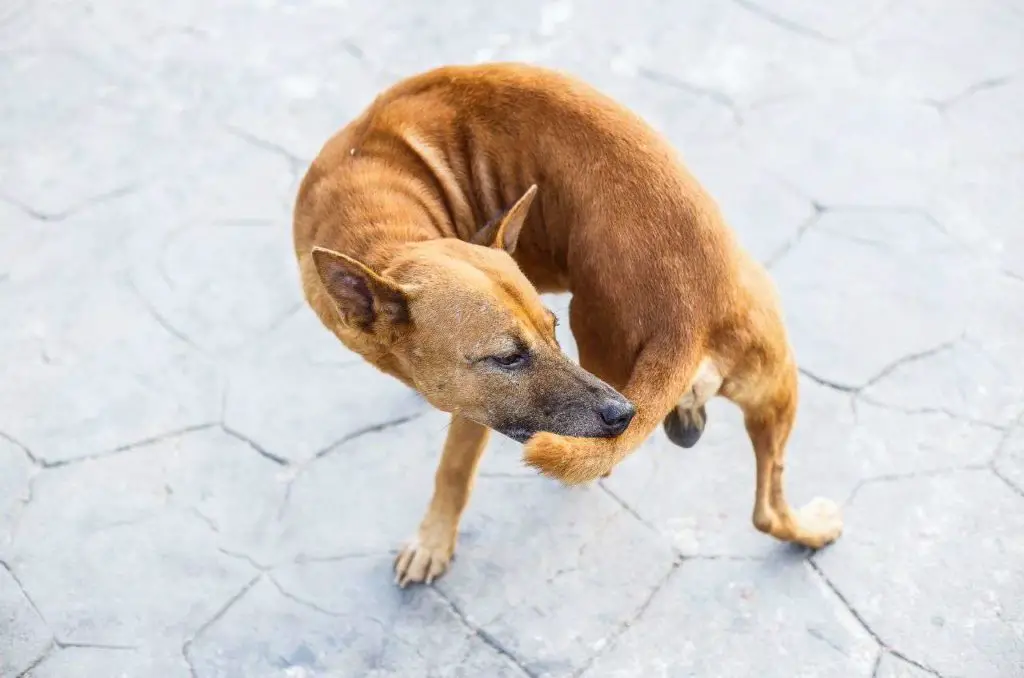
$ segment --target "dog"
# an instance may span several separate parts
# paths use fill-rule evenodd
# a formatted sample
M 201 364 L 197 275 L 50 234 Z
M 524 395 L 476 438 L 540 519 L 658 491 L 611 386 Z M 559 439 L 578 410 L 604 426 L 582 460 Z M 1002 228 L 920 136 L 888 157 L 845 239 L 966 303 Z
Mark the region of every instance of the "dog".
M 789 506 L 783 491 L 783 461 L 798 405 L 798 373 L 775 288 L 765 269 L 741 247 L 716 205 L 663 137 L 627 108 L 568 73 L 524 64 L 495 63 L 440 67 L 396 82 L 325 143 L 302 179 L 294 209 L 294 243 L 305 300 L 341 343 L 452 416 L 431 499 L 415 537 L 400 550 L 394 564 L 398 585 L 432 581 L 446 571 L 454 552 L 458 527 L 490 429 L 524 443 L 524 463 L 566 484 L 587 483 L 606 475 L 661 424 L 669 439 L 684 448 L 696 444 L 705 426 L 707 400 L 719 395 L 740 406 L 757 461 L 753 521 L 758 531 L 817 550 L 839 537 L 843 525 L 837 504 L 819 497 L 798 511 Z M 555 337 L 556 317 L 543 305 L 540 293 L 571 292 L 569 323 L 580 353 L 578 366 L 561 351 Z

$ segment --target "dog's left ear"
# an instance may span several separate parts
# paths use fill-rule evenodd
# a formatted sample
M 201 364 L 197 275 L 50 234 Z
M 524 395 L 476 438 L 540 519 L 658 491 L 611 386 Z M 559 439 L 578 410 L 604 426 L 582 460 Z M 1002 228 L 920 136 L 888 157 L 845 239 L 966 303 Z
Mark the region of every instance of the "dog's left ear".
M 530 207 L 537 193 L 537 186 L 533 183 L 519 200 L 499 219 L 490 223 L 478 232 L 471 240 L 475 244 L 489 246 L 495 248 L 502 249 L 511 255 L 514 251 Z
M 405 293 L 398 284 L 377 274 L 364 264 L 346 255 L 321 247 L 313 247 L 312 256 L 318 276 L 338 309 L 345 323 L 368 332 L 374 331 L 376 321 L 382 320 L 391 325 L 407 322 L 409 318 L 408 301 Z

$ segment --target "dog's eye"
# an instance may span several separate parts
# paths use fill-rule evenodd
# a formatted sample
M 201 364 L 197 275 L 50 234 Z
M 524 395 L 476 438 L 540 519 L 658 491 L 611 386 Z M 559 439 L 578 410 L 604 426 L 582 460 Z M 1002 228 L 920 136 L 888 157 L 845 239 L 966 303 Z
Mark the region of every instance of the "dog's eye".
M 526 359 L 525 354 L 519 352 L 497 356 L 493 356 L 489 359 L 497 365 L 505 369 L 510 369 L 518 367 L 525 363 Z

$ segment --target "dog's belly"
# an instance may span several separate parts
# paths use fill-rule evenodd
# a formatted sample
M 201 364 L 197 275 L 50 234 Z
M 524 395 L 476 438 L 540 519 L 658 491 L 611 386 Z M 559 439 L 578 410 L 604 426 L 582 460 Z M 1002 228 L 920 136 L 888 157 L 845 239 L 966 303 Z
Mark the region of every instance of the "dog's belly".
M 719 392 L 724 380 L 721 371 L 711 358 L 705 357 L 701 362 L 694 376 L 689 388 L 680 399 L 677 404 L 678 409 L 693 410 L 700 408 Z

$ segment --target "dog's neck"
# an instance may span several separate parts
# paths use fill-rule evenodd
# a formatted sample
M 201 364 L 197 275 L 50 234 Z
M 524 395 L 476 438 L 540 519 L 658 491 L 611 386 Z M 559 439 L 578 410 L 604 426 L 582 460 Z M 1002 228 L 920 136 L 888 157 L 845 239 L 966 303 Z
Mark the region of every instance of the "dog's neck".
M 301 188 L 299 200 L 308 203 L 305 212 L 295 216 L 309 222 L 307 226 L 296 231 L 313 233 L 312 241 L 324 247 L 347 254 L 377 271 L 385 272 L 410 244 L 438 238 L 455 238 L 472 243 L 512 205 L 501 205 L 497 213 L 491 214 L 469 200 L 464 190 L 455 180 L 436 182 L 434 176 L 414 177 L 379 166 L 377 159 L 367 158 L 363 160 L 370 169 L 333 176 L 310 170 Z M 377 179 L 371 183 L 363 179 L 369 170 Z M 442 185 L 442 190 L 423 190 L 428 186 L 436 187 Z M 308 206 L 311 202 L 315 207 L 312 211 Z

